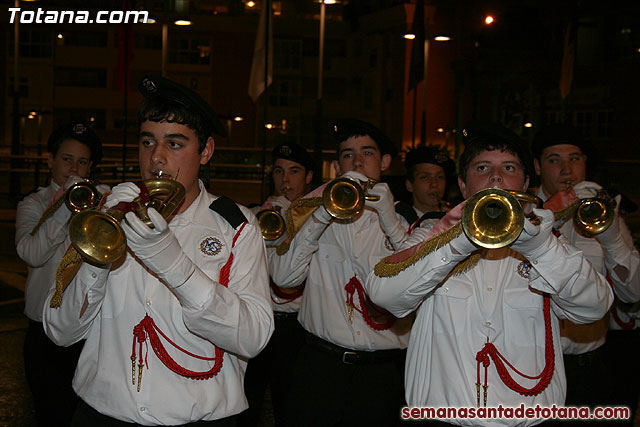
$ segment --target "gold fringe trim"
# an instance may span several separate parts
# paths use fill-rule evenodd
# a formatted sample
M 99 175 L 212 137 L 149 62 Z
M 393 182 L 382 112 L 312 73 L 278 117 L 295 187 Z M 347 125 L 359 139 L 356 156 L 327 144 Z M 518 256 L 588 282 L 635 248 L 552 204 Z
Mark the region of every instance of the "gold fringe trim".
M 448 277 L 459 275 L 464 273 L 476 266 L 481 257 L 481 254 L 476 252 L 471 254 L 471 255 L 461 262 L 451 271 Z
M 424 242 L 416 251 L 413 255 L 402 261 L 394 263 L 387 261 L 391 257 L 386 257 L 379 261 L 374 268 L 374 273 L 379 277 L 390 277 L 396 275 L 434 251 L 442 247 L 461 234 L 463 231 L 461 222 L 458 222 L 452 227 Z
M 299 230 L 306 221 L 321 204 L 322 206 L 322 197 L 313 197 L 309 198 L 303 198 L 293 201 L 285 213 L 285 223 L 287 238 L 285 241 L 276 247 L 276 255 L 281 256 L 288 252 L 291 242 Z
M 82 257 L 72 245 L 67 252 L 66 252 L 61 261 L 56 272 L 56 289 L 54 294 L 51 299 L 50 304 L 50 308 L 56 308 L 60 306 L 62 301 L 62 295 L 64 291 L 77 272 L 82 263 Z
M 64 195 L 59 198 L 51 205 L 45 210 L 41 217 L 39 221 L 34 227 L 30 233 L 31 236 L 35 235 L 35 234 L 44 222 L 55 213 L 57 209 L 61 207 L 64 200 Z

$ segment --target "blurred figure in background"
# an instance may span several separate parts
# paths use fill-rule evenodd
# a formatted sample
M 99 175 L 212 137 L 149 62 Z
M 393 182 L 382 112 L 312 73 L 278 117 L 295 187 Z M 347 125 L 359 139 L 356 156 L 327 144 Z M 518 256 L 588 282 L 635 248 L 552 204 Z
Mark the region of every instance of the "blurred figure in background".
M 410 150 L 406 155 L 405 160 L 406 177 L 405 184 L 407 191 L 411 192 L 412 200 L 411 204 L 401 201 L 396 204 L 396 211 L 404 217 L 412 229 L 421 225 L 425 219 L 440 219 L 450 208 L 449 202 L 445 200 L 446 189 L 453 180 L 455 173 L 455 164 L 445 153 L 434 147 L 425 146 Z
M 274 313 L 275 330 L 267 346 L 258 356 L 249 360 L 245 380 L 245 391 L 250 407 L 239 416 L 238 426 L 257 426 L 267 386 L 270 390 L 276 427 L 284 425 L 285 401 L 288 392 L 292 369 L 298 353 L 304 341 L 304 331 L 297 319 L 304 283 L 293 288 L 280 288 L 270 281 L 272 305 Z M 308 152 L 296 143 L 284 143 L 275 147 L 272 152 L 273 166 L 272 177 L 274 185 L 274 194 L 267 199 L 262 206 L 251 209 L 256 213 L 265 209 L 275 209 L 283 218 L 290 204 L 308 192 L 314 176 L 315 164 Z M 282 239 L 266 242 L 268 260 L 276 256 L 275 249 Z
M 26 378 L 32 393 L 37 422 L 41 426 L 69 426 L 78 399 L 71 386 L 71 382 L 84 341 L 79 342 L 69 347 L 59 347 L 46 336 L 42 324 L 42 313 L 44 306 L 48 304 L 47 296 L 55 281 L 57 268 L 70 243 L 68 236 L 68 222 L 72 213 L 62 201 L 66 190 L 90 175 L 91 168 L 100 162 L 102 155 L 102 145 L 96 133 L 84 123 L 75 122 L 61 126 L 52 133 L 48 140 L 48 163 L 51 173 L 51 182 L 45 187 L 41 187 L 24 198 L 17 206 L 15 243 L 18 255 L 29 266 L 25 292 L 25 314 L 30 321 L 24 344 L 24 359 Z M 98 191 L 104 193 L 110 189 L 105 186 L 99 186 Z

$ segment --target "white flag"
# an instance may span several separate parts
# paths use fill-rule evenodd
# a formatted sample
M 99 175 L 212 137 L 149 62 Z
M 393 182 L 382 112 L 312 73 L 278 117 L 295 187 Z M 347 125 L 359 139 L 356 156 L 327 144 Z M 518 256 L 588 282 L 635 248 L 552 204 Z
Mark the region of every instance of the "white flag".
M 272 84 L 273 66 L 273 49 L 271 1 L 265 0 L 263 4 L 258 27 L 254 49 L 248 92 L 253 101 L 256 102 L 261 93 L 265 90 L 265 53 L 266 47 L 265 36 L 267 24 L 267 16 L 269 20 L 268 25 L 268 56 L 268 62 L 267 85 Z

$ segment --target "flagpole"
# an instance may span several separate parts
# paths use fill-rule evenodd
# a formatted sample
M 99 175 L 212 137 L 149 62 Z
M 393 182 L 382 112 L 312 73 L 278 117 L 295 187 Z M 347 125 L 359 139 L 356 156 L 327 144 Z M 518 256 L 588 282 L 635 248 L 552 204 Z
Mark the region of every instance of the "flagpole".
M 265 39 L 264 81 L 263 104 L 263 111 L 262 132 L 263 140 L 261 164 L 262 164 L 261 174 L 262 180 L 262 199 L 264 200 L 268 195 L 266 172 L 267 131 L 266 125 L 268 118 L 268 94 L 269 62 L 270 27 L 271 5 L 271 0 L 265 0 L 265 6 L 267 15 L 265 17 Z
M 427 125 L 427 82 L 428 60 L 430 41 L 429 26 L 428 21 L 425 25 L 424 48 L 424 58 L 423 81 L 423 100 L 422 123 L 420 145 L 426 145 L 427 131 L 426 127 Z
M 323 85 L 323 66 L 324 48 L 325 26 L 325 10 L 326 6 L 324 0 L 320 0 L 320 18 L 319 41 L 318 68 L 318 84 L 316 106 L 316 136 L 314 150 L 315 158 L 322 159 L 323 132 L 324 125 L 323 122 L 323 105 L 322 101 Z M 321 168 L 322 166 L 322 160 L 321 161 Z

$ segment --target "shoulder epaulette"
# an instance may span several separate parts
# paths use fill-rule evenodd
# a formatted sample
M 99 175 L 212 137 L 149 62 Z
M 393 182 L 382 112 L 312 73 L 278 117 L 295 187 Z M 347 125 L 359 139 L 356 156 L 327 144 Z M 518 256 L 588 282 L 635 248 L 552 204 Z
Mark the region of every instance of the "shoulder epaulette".
M 210 204 L 209 208 L 223 217 L 234 229 L 243 223 L 248 221 L 247 219 L 238 206 L 232 199 L 224 196 L 220 196 Z
M 417 214 L 411 205 L 403 201 L 399 201 L 395 206 L 395 209 L 398 214 L 405 218 L 410 225 L 414 223 L 418 218 Z

